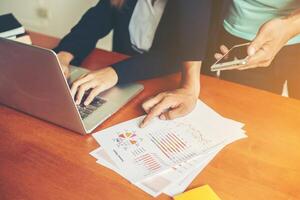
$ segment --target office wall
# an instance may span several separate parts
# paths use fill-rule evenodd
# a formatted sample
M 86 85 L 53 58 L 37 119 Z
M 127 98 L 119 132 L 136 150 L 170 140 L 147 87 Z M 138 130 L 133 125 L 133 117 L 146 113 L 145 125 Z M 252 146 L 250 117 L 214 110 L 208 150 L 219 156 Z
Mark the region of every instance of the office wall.
M 87 9 L 96 4 L 99 0 L 0 0 L 0 15 L 7 13 L 12 12 L 25 27 L 26 29 L 47 34 L 53 36 L 61 38 L 76 24 L 82 15 Z M 103 48 L 111 51 L 111 33 L 109 36 L 103 39 L 98 43 L 97 47 Z

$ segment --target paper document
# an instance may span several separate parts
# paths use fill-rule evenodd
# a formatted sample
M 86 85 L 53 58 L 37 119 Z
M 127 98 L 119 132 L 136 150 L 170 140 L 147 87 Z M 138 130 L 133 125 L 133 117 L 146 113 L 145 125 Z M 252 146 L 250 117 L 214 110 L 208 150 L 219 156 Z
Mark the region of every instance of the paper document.
M 199 131 L 191 124 L 180 121 L 163 121 L 156 119 L 153 124 L 146 128 L 140 129 L 138 125 L 142 118 L 139 118 L 105 131 L 96 136 L 99 142 L 116 164 L 121 171 L 126 171 L 128 175 L 127 177 L 133 182 L 138 182 L 144 179 L 163 172 L 164 171 L 181 163 L 194 159 L 198 156 L 210 150 L 225 141 L 226 137 L 222 137 L 222 135 L 212 131 L 206 134 Z
M 186 188 L 195 177 L 217 154 L 225 146 L 239 139 L 246 137 L 245 132 L 242 130 L 243 124 L 224 118 L 199 100 L 194 111 L 185 117 L 180 118 L 172 121 L 165 121 L 157 119 L 153 120 L 147 127 L 142 129 L 138 126 L 144 117 L 139 117 L 112 127 L 92 135 L 102 147 L 90 153 L 97 159 L 98 163 L 113 170 L 144 191 L 155 197 L 163 192 L 172 196 L 185 190 Z

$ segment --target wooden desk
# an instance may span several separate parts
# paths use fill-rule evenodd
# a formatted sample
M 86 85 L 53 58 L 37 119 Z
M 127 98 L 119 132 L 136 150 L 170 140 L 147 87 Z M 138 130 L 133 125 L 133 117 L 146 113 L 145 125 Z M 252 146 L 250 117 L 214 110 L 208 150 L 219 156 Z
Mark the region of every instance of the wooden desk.
M 249 138 L 234 143 L 226 147 L 190 185 L 190 189 L 205 184 L 209 184 L 223 200 L 300 200 L 300 102 L 282 97 L 266 92 L 202 76 L 202 88 L 200 98 L 209 105 L 225 116 L 245 123 Z M 99 146 L 91 136 L 81 136 L 64 129 L 0 105 L 0 200 L 7 200 L 23 199 L 36 200 L 56 199 L 69 200 L 115 199 L 130 200 L 141 199 L 146 200 L 152 198 L 132 185 L 115 173 L 95 163 L 95 159 L 88 154 Z M 141 82 L 145 85 L 145 91 L 99 127 L 97 131 L 142 114 L 140 106 L 144 99 L 161 91 L 174 88 L 179 82 L 179 74 Z M 84 66 L 94 69 L 98 67 L 102 67 L 124 58 L 121 54 L 96 50 L 85 61 Z M 44 47 L 52 47 L 57 43 L 56 39 L 32 33 L 33 42 Z M 172 199 L 162 194 L 158 199 Z

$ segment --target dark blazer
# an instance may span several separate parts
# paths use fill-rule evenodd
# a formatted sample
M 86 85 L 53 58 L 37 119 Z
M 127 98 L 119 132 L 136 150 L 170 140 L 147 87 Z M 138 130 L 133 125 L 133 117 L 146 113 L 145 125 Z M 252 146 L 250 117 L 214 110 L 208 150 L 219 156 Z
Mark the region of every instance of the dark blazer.
M 136 4 L 137 0 L 127 0 L 124 6 L 120 9 L 116 8 L 111 5 L 109 0 L 101 0 L 98 4 L 87 11 L 76 26 L 72 28 L 71 32 L 63 38 L 59 45 L 54 49 L 56 52 L 65 51 L 72 53 L 75 57 L 71 64 L 76 65 L 80 65 L 85 58 L 95 47 L 97 41 L 105 36 L 112 30 L 114 31 L 113 38 L 113 51 L 133 56 L 128 59 L 112 65 L 119 77 L 119 83 L 125 83 L 167 74 L 178 70 L 181 62 L 189 60 L 202 60 L 205 55 L 206 46 L 208 38 L 208 29 L 210 20 L 211 0 L 169 0 L 157 30 L 151 49 L 144 54 L 140 54 L 131 47 L 130 37 L 128 28 L 131 17 Z

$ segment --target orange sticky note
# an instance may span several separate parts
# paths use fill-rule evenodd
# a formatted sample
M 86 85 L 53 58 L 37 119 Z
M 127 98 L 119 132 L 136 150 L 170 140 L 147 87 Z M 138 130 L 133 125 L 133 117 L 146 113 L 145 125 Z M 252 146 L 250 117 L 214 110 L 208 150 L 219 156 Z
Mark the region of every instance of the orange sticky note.
M 210 186 L 206 185 L 204 185 L 204 186 L 196 188 L 181 194 L 174 197 L 174 200 L 221 200 L 215 193 L 211 188 Z

